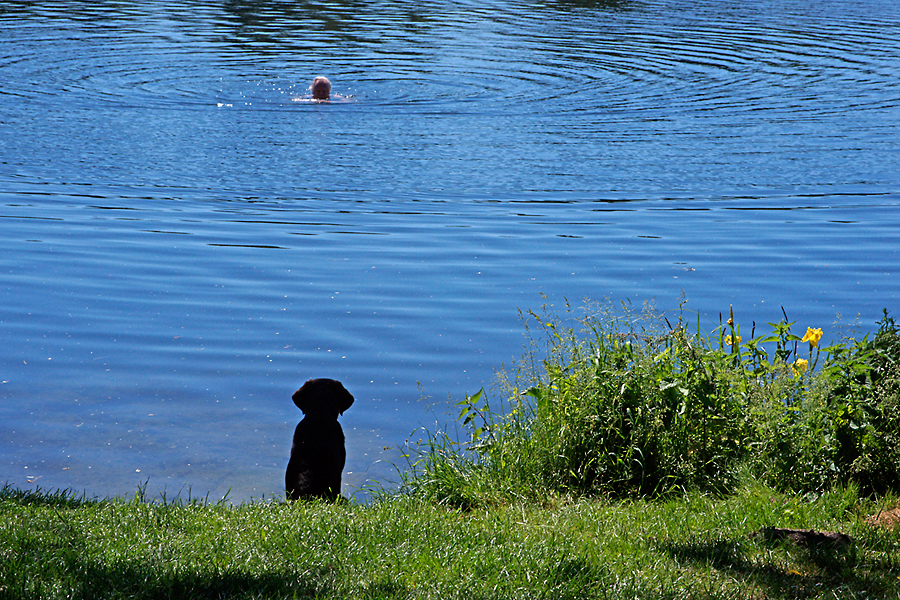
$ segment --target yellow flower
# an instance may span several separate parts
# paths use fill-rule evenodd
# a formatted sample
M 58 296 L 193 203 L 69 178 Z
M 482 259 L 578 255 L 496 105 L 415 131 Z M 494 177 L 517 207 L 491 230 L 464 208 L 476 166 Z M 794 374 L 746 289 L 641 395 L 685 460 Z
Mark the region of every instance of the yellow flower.
M 806 333 L 801 341 L 804 342 L 809 342 L 811 348 L 817 348 L 820 340 L 823 334 L 822 330 L 818 328 L 816 329 L 808 328 Z
M 733 343 L 732 336 L 730 335 L 726 335 L 724 339 L 724 343 L 727 347 L 728 346 L 736 345 L 741 343 L 741 336 L 735 336 L 735 340 Z
M 791 365 L 794 377 L 798 377 L 807 370 L 808 366 L 808 360 L 800 358 L 802 359 L 798 359 Z

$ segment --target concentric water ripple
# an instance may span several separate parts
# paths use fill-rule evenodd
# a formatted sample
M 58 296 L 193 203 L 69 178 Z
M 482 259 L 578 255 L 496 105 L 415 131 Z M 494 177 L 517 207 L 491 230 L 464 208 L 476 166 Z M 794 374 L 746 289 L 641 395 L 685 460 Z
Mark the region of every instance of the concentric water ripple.
M 65 94 L 74 102 L 115 102 L 133 105 L 222 100 L 263 103 L 284 101 L 284 95 L 303 94 L 309 73 L 326 71 L 336 79 L 337 89 L 367 101 L 422 110 L 453 104 L 455 111 L 678 111 L 702 116 L 721 111 L 792 113 L 801 111 L 813 118 L 846 111 L 895 108 L 900 100 L 894 67 L 900 59 L 896 21 L 867 22 L 863 4 L 823 3 L 802 18 L 778 5 L 723 6 L 712 12 L 694 4 L 630 2 L 534 5 L 514 2 L 283 3 L 228 2 L 223 7 L 193 6 L 178 9 L 155 3 L 70 8 L 64 4 L 7 6 L 2 9 L 3 93 L 35 97 Z M 896 20 L 896 9 L 879 13 Z M 836 27 L 832 12 L 843 13 Z M 209 79 L 218 70 L 219 81 Z

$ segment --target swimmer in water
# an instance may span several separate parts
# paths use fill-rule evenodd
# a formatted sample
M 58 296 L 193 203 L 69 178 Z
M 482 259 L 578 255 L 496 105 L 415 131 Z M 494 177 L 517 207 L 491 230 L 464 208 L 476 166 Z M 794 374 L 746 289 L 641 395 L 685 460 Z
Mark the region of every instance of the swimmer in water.
M 325 76 L 316 76 L 314 79 L 310 87 L 312 94 L 312 100 L 329 100 L 331 92 L 331 83 Z

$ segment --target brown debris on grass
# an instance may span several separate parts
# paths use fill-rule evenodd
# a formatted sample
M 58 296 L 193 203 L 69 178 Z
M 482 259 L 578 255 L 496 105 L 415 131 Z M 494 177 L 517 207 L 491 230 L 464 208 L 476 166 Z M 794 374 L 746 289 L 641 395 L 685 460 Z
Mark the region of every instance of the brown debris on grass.
M 787 540 L 799 546 L 804 546 L 810 548 L 826 544 L 835 547 L 843 547 L 848 545 L 854 540 L 848 535 L 843 533 L 822 531 L 767 527 L 751 534 L 750 538 L 759 539 L 763 539 L 771 541 L 776 540 Z

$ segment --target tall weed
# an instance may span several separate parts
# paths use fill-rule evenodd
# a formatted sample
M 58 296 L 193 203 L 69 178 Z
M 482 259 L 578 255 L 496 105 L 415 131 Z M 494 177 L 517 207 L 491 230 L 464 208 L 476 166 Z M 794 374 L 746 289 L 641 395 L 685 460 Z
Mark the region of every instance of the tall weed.
M 824 366 L 819 372 L 802 374 L 797 392 L 790 396 L 780 392 L 777 386 L 760 387 L 751 397 L 749 405 L 754 417 L 755 438 L 753 442 L 756 450 L 749 458 L 757 474 L 779 488 L 796 491 L 819 492 L 836 483 L 858 485 L 863 493 L 883 494 L 900 488 L 900 345 L 897 323 L 885 311 L 873 340 L 867 335 L 860 340 L 849 338 L 822 349 L 825 354 Z M 779 406 L 783 398 L 792 398 L 792 402 Z
M 408 453 L 410 464 L 404 480 L 407 491 L 428 493 L 440 501 L 466 507 L 524 497 L 546 500 L 561 495 L 623 497 L 658 496 L 676 488 L 726 492 L 733 488 L 740 465 L 746 465 L 761 479 L 782 490 L 816 492 L 835 484 L 855 484 L 865 491 L 879 493 L 900 489 L 900 338 L 897 326 L 886 312 L 873 339 L 846 339 L 820 350 L 821 329 L 809 328 L 803 338 L 794 334 L 786 315 L 766 333 L 743 342 L 733 314 L 709 333 L 686 321 L 683 303 L 673 324 L 650 305 L 637 314 L 624 304 L 617 311 L 610 303 L 592 306 L 579 318 L 568 305 L 564 320 L 548 309 L 524 315 L 531 342 L 530 352 L 509 372 L 499 373 L 497 391 L 503 402 L 493 407 L 483 390 L 459 401 L 461 436 L 442 432 Z

